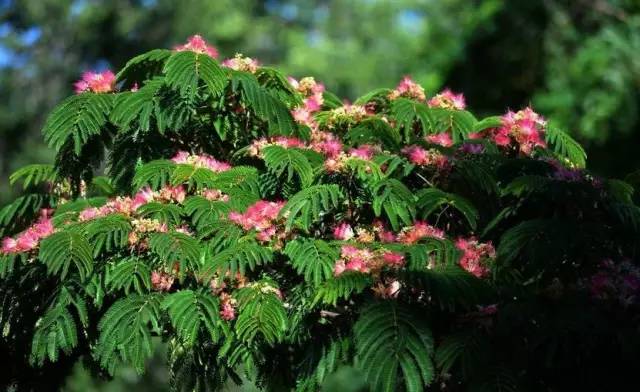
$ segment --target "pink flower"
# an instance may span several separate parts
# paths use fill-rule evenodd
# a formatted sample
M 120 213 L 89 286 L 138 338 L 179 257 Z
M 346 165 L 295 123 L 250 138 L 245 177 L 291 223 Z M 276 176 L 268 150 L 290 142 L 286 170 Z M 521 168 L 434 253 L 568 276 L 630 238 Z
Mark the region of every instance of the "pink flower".
M 419 146 L 415 145 L 411 145 L 406 147 L 402 149 L 402 152 L 409 160 L 412 163 L 419 166 L 434 166 L 438 168 L 443 168 L 448 165 L 448 161 L 447 157 L 438 151 L 434 149 L 426 150 Z
M 189 159 L 190 155 L 188 152 L 184 151 L 178 151 L 174 157 L 171 160 L 176 163 L 181 164 L 187 164 Z
M 341 256 L 344 258 L 348 258 L 355 257 L 359 254 L 360 250 L 360 249 L 350 245 L 345 245 L 341 247 Z
M 468 239 L 460 238 L 456 241 L 456 247 L 464 252 L 463 253 L 459 261 L 460 266 L 467 271 L 479 278 L 486 277 L 490 271 L 487 265 L 488 260 L 495 259 L 495 249 L 490 242 L 488 243 L 480 243 L 474 238 L 472 237 Z
M 242 226 L 246 230 L 254 229 L 258 231 L 261 238 L 267 238 L 276 233 L 271 231 L 285 202 L 271 202 L 263 200 L 260 200 L 249 207 L 245 213 L 231 212 L 228 216 L 231 221 Z
M 89 207 L 81 211 L 78 217 L 80 221 L 85 221 L 93 219 L 99 216 L 101 211 L 97 208 L 93 207 Z
M 357 258 L 353 258 L 347 262 L 345 266 L 346 270 L 361 272 L 365 273 L 370 271 L 364 259 L 356 257 Z
M 200 54 L 206 54 L 213 58 L 218 58 L 218 52 L 216 48 L 210 45 L 199 35 L 192 35 L 188 40 L 186 44 L 174 47 L 174 50 L 179 51 L 191 51 Z
M 463 94 L 454 94 L 450 89 L 445 89 L 440 93 L 433 97 L 428 101 L 428 105 L 432 107 L 448 109 L 457 110 L 463 110 L 466 108 L 465 99 Z
M 391 266 L 398 267 L 402 266 L 405 262 L 405 258 L 402 254 L 394 252 L 387 252 L 383 254 L 383 259 L 385 263 Z
M 222 292 L 220 295 L 220 303 L 221 307 L 220 314 L 223 319 L 227 321 L 231 321 L 231 320 L 235 319 L 236 315 L 235 314 L 235 310 L 234 306 L 236 301 L 227 293 Z
M 157 291 L 169 291 L 172 286 L 174 281 L 174 277 L 166 273 L 157 271 L 153 271 L 151 274 L 151 280 L 152 288 Z
M 397 86 L 389 95 L 389 99 L 393 100 L 401 97 L 405 97 L 422 101 L 426 99 L 425 93 L 423 87 L 418 84 L 412 80 L 409 76 L 405 76 Z
M 354 236 L 354 232 L 351 226 L 347 223 L 342 223 L 335 227 L 335 228 L 333 232 L 334 237 L 339 240 L 349 240 L 353 238 Z
M 276 228 L 275 226 L 271 226 L 258 232 L 255 237 L 260 241 L 265 242 L 269 242 L 276 233 Z
M 424 238 L 430 238 L 443 239 L 445 235 L 444 236 L 444 231 L 428 224 L 426 222 L 416 221 L 414 225 L 405 229 L 400 233 L 398 237 L 398 241 L 407 244 L 412 244 L 417 242 Z
M 18 235 L 16 242 L 16 250 L 19 252 L 29 251 L 37 247 L 39 243 L 39 238 L 37 234 L 32 230 L 28 229 L 28 230 Z
M 52 234 L 55 230 L 51 219 L 46 218 L 44 219 L 41 218 L 33 227 L 32 229 L 36 237 L 40 238 L 44 238 Z
M 496 144 L 500 146 L 505 146 L 509 145 L 513 142 L 517 143 L 521 152 L 525 154 L 530 154 L 536 146 L 542 147 L 546 147 L 546 143 L 543 138 L 545 131 L 546 122 L 543 117 L 536 113 L 529 107 L 514 113 L 510 111 L 501 118 L 502 123 L 500 128 L 493 130 L 493 139 Z
M 431 135 L 426 136 L 425 140 L 433 144 L 439 145 L 445 147 L 449 147 L 453 145 L 453 141 L 451 136 L 450 134 L 445 132 L 446 133 L 442 133 Z
M 305 109 L 309 112 L 312 113 L 317 111 L 321 109 L 322 104 L 324 103 L 324 99 L 322 93 L 318 93 L 320 94 L 315 94 L 305 99 L 304 104 Z
M 109 70 L 99 73 L 90 71 L 83 73 L 82 78 L 74 84 L 76 93 L 79 94 L 88 91 L 95 93 L 107 93 L 113 91 L 116 82 L 115 75 Z
M 241 54 L 236 54 L 234 58 L 226 59 L 222 62 L 222 66 L 233 69 L 233 70 L 254 73 L 256 72 L 259 66 L 259 62 L 256 60 L 249 57 L 246 57 Z
M 4 254 L 9 254 L 17 252 L 18 247 L 17 242 L 16 240 L 10 237 L 4 237 L 2 241 L 2 245 L 1 252 Z
M 376 146 L 364 144 L 356 148 L 352 148 L 349 152 L 349 156 L 357 158 L 364 160 L 371 160 L 375 152 L 379 150 Z
M 339 259 L 334 266 L 334 276 L 338 276 L 344 272 L 346 270 L 345 261 L 341 259 Z
M 132 208 L 135 210 L 141 206 L 150 202 L 154 200 L 154 194 L 152 190 L 148 187 L 146 187 L 142 189 L 134 196 Z

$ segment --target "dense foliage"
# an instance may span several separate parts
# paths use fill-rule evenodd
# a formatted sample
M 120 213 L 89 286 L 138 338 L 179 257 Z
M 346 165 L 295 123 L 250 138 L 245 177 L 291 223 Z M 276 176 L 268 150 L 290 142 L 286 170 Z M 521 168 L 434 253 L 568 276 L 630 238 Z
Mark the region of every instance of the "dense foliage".
M 26 390 L 81 358 L 98 374 L 111 375 L 124 363 L 144 372 L 155 335 L 167 342 L 172 386 L 179 390 L 213 390 L 245 376 L 266 390 L 318 390 L 328 376 L 344 365 L 357 368 L 373 391 L 470 390 L 534 390 L 605 389 L 627 381 L 638 349 L 638 302 L 640 271 L 636 259 L 640 212 L 632 200 L 633 187 L 621 181 L 598 178 L 584 170 L 586 154 L 565 132 L 551 126 L 531 108 L 479 120 L 467 110 L 463 96 L 447 90 L 427 98 L 423 88 L 407 77 L 394 89 L 377 89 L 350 104 L 342 101 L 309 76 L 298 81 L 243 55 L 218 62 L 217 51 L 198 36 L 172 50 L 156 49 L 131 59 L 118 74 L 86 72 L 76 86 L 77 94 L 62 102 L 49 116 L 42 133 L 56 153 L 56 165 L 29 165 L 12 174 L 10 182 L 23 184 L 25 194 L 0 210 L 0 235 L 4 236 L 0 255 L 2 346 L 12 361 L 2 382 Z

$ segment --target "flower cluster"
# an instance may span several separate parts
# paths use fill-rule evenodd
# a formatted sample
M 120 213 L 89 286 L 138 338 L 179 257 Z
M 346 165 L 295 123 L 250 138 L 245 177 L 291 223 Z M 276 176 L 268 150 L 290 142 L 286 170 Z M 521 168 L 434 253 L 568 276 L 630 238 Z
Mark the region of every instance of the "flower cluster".
M 424 88 L 407 76 L 405 76 L 399 83 L 396 88 L 389 93 L 388 97 L 391 101 L 401 97 L 406 98 L 413 99 L 421 101 L 425 101 L 426 99 Z
M 520 151 L 529 156 L 537 146 L 545 148 L 546 144 L 544 138 L 546 122 L 543 117 L 536 113 L 529 107 L 517 112 L 510 111 L 501 118 L 501 127 L 493 130 L 490 136 L 495 143 L 499 146 L 509 146 L 516 143 Z
M 151 274 L 151 281 L 152 289 L 158 291 L 169 291 L 172 286 L 174 281 L 174 277 L 167 273 L 160 271 L 153 271 Z
M 277 225 L 280 219 L 278 214 L 286 202 L 272 202 L 260 200 L 249 207 L 245 213 L 231 212 L 228 217 L 233 222 L 241 226 L 245 230 L 257 230 L 256 238 L 260 241 L 267 242 L 271 240 L 277 233 Z
M 258 69 L 259 65 L 258 61 L 252 58 L 244 56 L 238 52 L 233 58 L 226 59 L 222 62 L 222 66 L 232 69 L 236 71 L 240 71 L 252 73 L 256 73 Z
M 288 80 L 290 84 L 296 91 L 302 95 L 303 99 L 303 105 L 294 108 L 291 112 L 295 121 L 314 130 L 318 130 L 318 125 L 316 121 L 313 117 L 313 113 L 319 111 L 324 103 L 324 99 L 323 95 L 325 88 L 323 84 L 316 82 L 313 77 L 307 77 L 303 78 L 299 81 L 289 76 Z
M 279 146 L 285 148 L 307 148 L 307 145 L 301 140 L 295 137 L 277 136 L 269 139 L 265 138 L 261 138 L 252 142 L 248 149 L 248 155 L 253 156 L 262 157 L 262 151 L 265 147 L 274 146 Z
M 463 94 L 454 94 L 450 89 L 445 89 L 440 93 L 429 99 L 428 104 L 430 107 L 446 109 L 453 110 L 463 110 L 466 108 L 465 99 Z
M 442 133 L 427 135 L 425 138 L 426 141 L 430 143 L 445 147 L 449 147 L 453 145 L 453 141 L 451 136 L 448 132 L 444 132 Z
M 352 148 L 346 153 L 342 152 L 335 156 L 328 158 L 325 162 L 324 167 L 329 172 L 334 172 L 343 171 L 347 166 L 349 160 L 355 159 L 367 161 L 371 161 L 375 154 L 380 152 L 382 150 L 379 146 L 367 144 L 363 144 L 356 148 Z
M 75 92 L 78 94 L 85 92 L 104 93 L 112 92 L 114 90 L 116 79 L 114 74 L 109 70 L 101 72 L 84 72 L 81 79 L 74 84 Z
M 397 237 L 397 241 L 406 244 L 412 244 L 416 243 L 422 239 L 426 238 L 430 238 L 441 239 L 445 238 L 445 234 L 443 230 L 437 228 L 425 222 L 421 221 L 417 221 L 411 226 L 402 229 L 402 230 Z
M 459 261 L 460 266 L 467 271 L 479 278 L 487 277 L 490 271 L 489 268 L 496 256 L 495 249 L 491 243 L 481 243 L 472 237 L 470 238 L 459 238 L 456 242 L 456 247 L 462 251 L 462 255 Z
M 191 51 L 200 54 L 206 54 L 213 58 L 218 58 L 218 52 L 216 48 L 210 45 L 199 35 L 194 35 L 188 38 L 187 44 L 176 46 L 173 50 L 180 51 Z
M 344 124 L 350 125 L 351 124 L 356 124 L 372 114 L 365 106 L 346 103 L 342 106 L 331 110 L 326 122 L 326 126 L 330 129 L 335 128 Z
M 181 164 L 189 164 L 198 167 L 206 168 L 214 172 L 222 172 L 231 169 L 231 167 L 228 163 L 219 161 L 207 154 L 190 154 L 185 151 L 179 151 L 171 160 L 176 163 Z
M 607 300 L 611 299 L 616 300 L 624 306 L 637 304 L 640 299 L 640 269 L 628 260 L 616 263 L 608 259 L 599 264 L 600 270 L 589 279 L 589 288 L 592 296 L 597 299 L 602 300 Z
M 360 248 L 350 245 L 343 245 L 341 248 L 341 256 L 334 266 L 334 275 L 338 276 L 347 271 L 354 271 L 364 273 L 368 273 L 374 270 L 378 270 L 385 266 L 395 267 L 395 268 L 403 266 L 405 262 L 405 256 L 399 253 L 385 250 L 377 251 L 372 251 L 366 248 Z
M 51 220 L 51 216 L 52 210 L 48 209 L 42 209 L 39 218 L 34 224 L 24 231 L 18 234 L 15 238 L 11 237 L 5 237 L 2 241 L 2 246 L 0 250 L 0 253 L 5 254 L 13 254 L 31 251 L 37 248 L 41 240 L 54 233 L 55 229 Z
M 411 145 L 402 149 L 402 153 L 408 158 L 411 163 L 418 166 L 433 166 L 437 168 L 444 168 L 448 166 L 449 160 L 446 156 L 436 149 L 431 149 L 427 150 L 417 145 Z

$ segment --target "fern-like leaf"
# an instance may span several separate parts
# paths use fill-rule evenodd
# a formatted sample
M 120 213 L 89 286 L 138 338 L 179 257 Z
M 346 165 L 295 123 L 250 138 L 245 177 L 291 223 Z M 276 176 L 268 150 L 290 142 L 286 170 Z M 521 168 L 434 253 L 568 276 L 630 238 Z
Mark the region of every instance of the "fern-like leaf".
M 293 266 L 299 274 L 303 275 L 306 281 L 317 285 L 326 280 L 332 277 L 334 264 L 339 257 L 339 252 L 328 243 L 321 240 L 304 240 L 300 239 L 289 242 L 285 247 L 284 252 L 289 258 Z
M 403 183 L 396 179 L 390 178 L 386 178 L 376 184 L 373 190 L 374 197 L 373 200 L 373 209 L 376 216 L 381 216 L 383 212 L 389 220 L 394 230 L 399 230 L 401 222 L 407 225 L 412 224 L 416 213 L 415 206 L 415 197 L 411 192 Z
M 201 54 L 190 51 L 175 52 L 166 62 L 164 68 L 166 83 L 180 92 L 182 96 L 194 97 L 197 91 L 199 81 L 202 81 L 207 87 L 209 93 L 215 96 L 221 94 L 227 82 L 227 74 L 214 59 L 205 54 Z
M 38 258 L 46 265 L 49 273 L 59 275 L 61 279 L 65 278 L 69 272 L 70 267 L 73 266 L 77 272 L 81 280 L 84 280 L 93 269 L 93 265 L 92 248 L 87 239 L 77 232 L 69 231 L 62 231 L 55 233 L 41 241 Z
M 354 328 L 357 367 L 362 370 L 373 391 L 381 391 L 392 392 L 400 389 L 399 380 L 403 378 L 406 392 L 419 392 L 424 390 L 434 378 L 434 367 L 432 359 L 434 353 L 433 342 L 430 331 L 423 320 L 418 319 L 416 312 L 398 303 L 391 301 L 386 301 L 373 304 L 363 310 Z
M 425 219 L 436 210 L 444 206 L 449 206 L 458 210 L 465 218 L 472 229 L 475 231 L 479 214 L 476 208 L 468 200 L 461 196 L 451 193 L 445 192 L 436 188 L 428 188 L 422 190 L 417 193 L 417 205 L 420 208 Z
M 207 339 L 214 343 L 220 340 L 223 334 L 228 334 L 228 329 L 222 320 L 219 314 L 219 300 L 207 290 L 181 290 L 166 297 L 162 303 L 162 307 L 167 309 L 171 322 L 178 336 L 184 343 L 188 347 L 193 346 L 195 343 L 201 330 L 206 331 Z
M 287 203 L 280 212 L 281 217 L 287 216 L 286 229 L 290 230 L 294 223 L 298 223 L 306 230 L 323 216 L 332 210 L 338 208 L 344 196 L 339 186 L 334 184 L 328 185 L 314 185 L 302 190 L 291 197 Z
M 286 312 L 284 305 L 278 296 L 272 290 L 265 290 L 261 284 L 240 289 L 235 293 L 235 297 L 238 302 L 239 313 L 235 325 L 236 332 L 239 339 L 246 342 L 252 342 L 257 336 L 261 335 L 268 345 L 273 345 L 282 340 L 286 331 L 288 322 Z
M 103 316 L 98 326 L 100 333 L 97 344 L 94 349 L 95 356 L 99 359 L 101 366 L 107 370 L 110 374 L 114 374 L 116 368 L 121 361 L 135 368 L 138 373 L 143 373 L 145 362 L 152 354 L 151 331 L 159 332 L 160 306 L 160 300 L 156 294 L 142 295 L 133 294 L 123 298 L 114 303 Z

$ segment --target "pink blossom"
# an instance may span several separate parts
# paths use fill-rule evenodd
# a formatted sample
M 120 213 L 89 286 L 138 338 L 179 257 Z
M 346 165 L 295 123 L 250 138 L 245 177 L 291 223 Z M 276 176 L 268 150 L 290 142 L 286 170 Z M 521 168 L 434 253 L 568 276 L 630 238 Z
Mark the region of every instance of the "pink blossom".
M 236 301 L 227 293 L 222 292 L 220 295 L 220 303 L 221 307 L 220 314 L 223 319 L 227 321 L 231 321 L 231 320 L 235 319 L 236 315 L 235 314 L 235 310 L 234 306 Z
M 344 223 L 344 222 L 335 227 L 335 228 L 333 232 L 334 237 L 338 240 L 349 240 L 353 238 L 354 236 L 354 232 L 351 226 L 347 223 Z
M 433 97 L 428 101 L 428 105 L 431 107 L 441 108 L 455 110 L 463 110 L 466 108 L 465 99 L 463 94 L 454 94 L 450 89 L 445 89 L 440 93 Z
M 487 276 L 490 271 L 487 265 L 488 260 L 495 259 L 495 249 L 490 242 L 486 243 L 481 243 L 472 237 L 468 239 L 460 238 L 456 241 L 456 247 L 464 252 L 463 253 L 459 261 L 460 266 L 464 269 L 477 277 L 482 278 Z
M 315 112 L 321 109 L 322 104 L 324 103 L 324 99 L 322 94 L 321 93 L 319 94 L 315 94 L 309 97 L 304 100 L 304 106 L 307 111 L 311 113 Z
M 426 136 L 426 141 L 433 144 L 439 145 L 445 147 L 449 147 L 453 145 L 453 141 L 451 136 L 449 133 L 443 132 L 445 133 L 442 133 L 431 135 Z
M 421 221 L 416 221 L 413 226 L 404 229 L 398 236 L 398 241 L 407 244 L 412 244 L 417 242 L 424 238 L 430 238 L 443 239 L 445 235 L 444 236 L 444 231 Z
M 271 226 L 260 231 L 256 234 L 256 238 L 260 241 L 265 242 L 269 242 L 276 233 L 276 228 L 275 226 Z
M 222 62 L 222 66 L 233 69 L 233 70 L 254 73 L 256 72 L 259 66 L 259 62 L 256 60 L 249 57 L 246 57 L 241 54 L 237 54 L 232 58 L 226 59 Z
M 405 256 L 399 253 L 395 252 L 387 252 L 383 254 L 383 259 L 385 263 L 391 266 L 398 267 L 404 265 L 405 261 Z
M 9 254 L 17 252 L 18 245 L 16 240 L 10 237 L 4 237 L 2 241 L 2 245 L 1 252 L 4 254 Z
M 334 268 L 334 276 L 338 276 L 344 272 L 346 270 L 345 261 L 341 259 L 340 259 L 335 263 Z
M 536 146 L 542 147 L 546 147 L 546 143 L 543 138 L 545 131 L 546 122 L 543 117 L 536 113 L 529 107 L 517 112 L 510 111 L 501 118 L 501 127 L 493 130 L 492 137 L 495 143 L 500 146 L 507 146 L 514 142 L 517 144 L 521 152 L 527 155 L 531 153 Z
M 80 212 L 78 217 L 80 221 L 85 221 L 89 220 L 94 219 L 100 215 L 100 211 L 98 208 L 92 207 L 88 207 Z
M 351 259 L 347 262 L 345 266 L 346 270 L 361 272 L 365 273 L 370 271 L 364 259 L 356 257 Z
M 393 100 L 401 97 L 405 97 L 418 100 L 423 102 L 426 98 L 424 90 L 422 86 L 412 80 L 409 76 L 405 76 L 400 82 L 394 91 L 393 89 L 389 95 L 389 99 Z
M 166 273 L 157 271 L 152 271 L 151 275 L 151 279 L 152 289 L 159 291 L 169 291 L 172 286 L 174 281 L 174 277 Z
M 270 237 L 272 232 L 270 229 L 273 227 L 285 202 L 271 202 L 263 200 L 260 200 L 249 207 L 245 213 L 231 212 L 228 217 L 233 222 L 242 226 L 246 230 L 256 229 L 259 232 L 264 232 L 259 235 L 263 238 Z
M 74 84 L 76 93 L 78 94 L 89 91 L 95 93 L 107 93 L 113 91 L 116 80 L 115 75 L 109 70 L 101 72 L 92 72 L 90 71 L 83 73 L 82 78 Z
M 199 35 L 192 35 L 188 40 L 186 44 L 174 47 L 174 50 L 179 51 L 191 51 L 200 54 L 206 54 L 213 58 L 218 58 L 218 52 L 216 48 L 210 45 Z
M 145 187 L 142 189 L 137 193 L 136 194 L 133 199 L 132 208 L 135 210 L 141 206 L 150 202 L 154 200 L 154 194 L 152 190 L 148 187 Z
M 364 160 L 371 160 L 375 152 L 376 152 L 380 149 L 375 146 L 366 144 L 364 144 L 356 148 L 352 148 L 349 152 L 349 156 L 357 158 Z
M 176 163 L 181 164 L 187 164 L 189 159 L 190 155 L 188 152 L 184 151 L 178 151 L 174 157 L 171 160 Z
M 29 251 L 37 247 L 39 243 L 39 237 L 33 230 L 29 229 L 19 234 L 16 240 L 16 250 L 19 252 Z
M 415 145 L 411 145 L 406 147 L 402 149 L 402 153 L 408 158 L 410 162 L 416 165 L 421 166 L 434 166 L 439 168 L 443 168 L 447 166 L 448 162 L 447 157 L 438 151 L 434 149 L 426 150 L 419 146 Z

